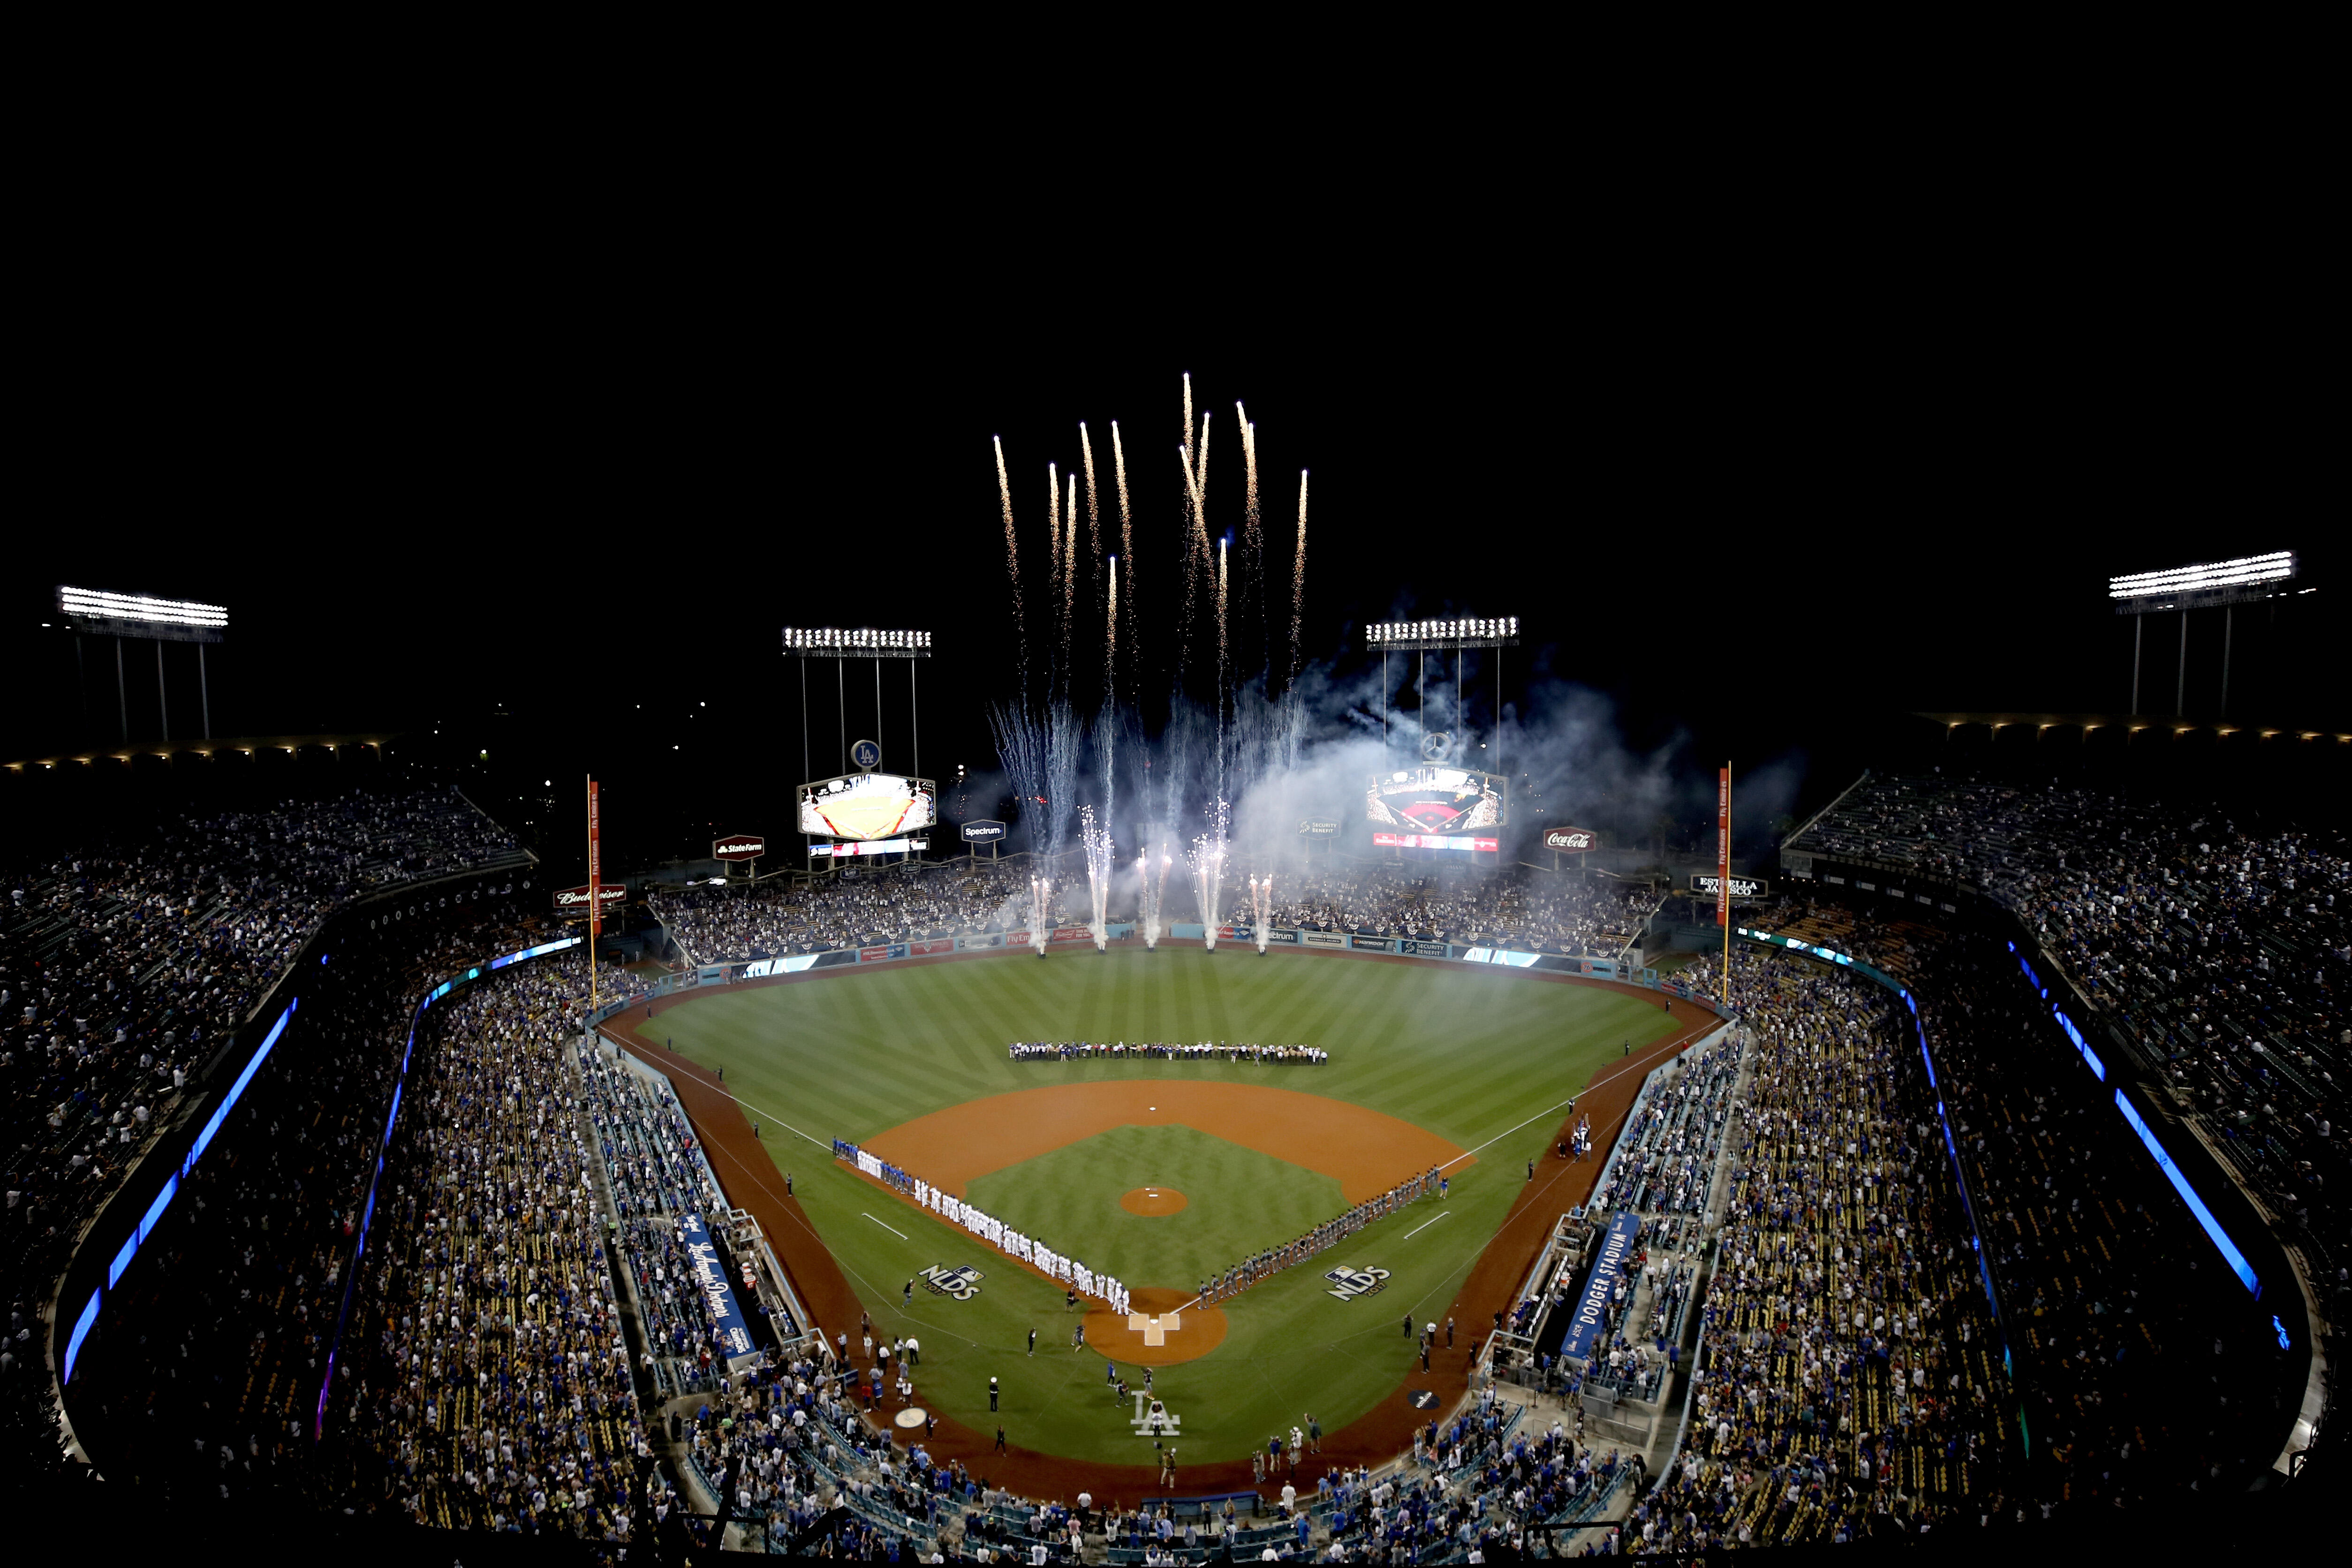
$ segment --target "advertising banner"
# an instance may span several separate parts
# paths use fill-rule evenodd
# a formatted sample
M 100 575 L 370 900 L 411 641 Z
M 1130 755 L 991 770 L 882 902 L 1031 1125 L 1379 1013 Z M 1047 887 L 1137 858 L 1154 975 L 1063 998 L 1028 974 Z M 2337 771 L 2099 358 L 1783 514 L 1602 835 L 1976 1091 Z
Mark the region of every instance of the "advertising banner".
M 1359 951 L 1388 952 L 1395 951 L 1396 944 L 1394 939 L 1357 935 L 1350 938 L 1350 946 Z
M 1092 938 L 1091 928 L 1085 926 L 1065 926 L 1055 929 L 1047 938 L 1050 943 L 1061 943 L 1079 942 L 1090 942 Z
M 955 948 L 954 938 L 940 938 L 916 942 L 907 944 L 909 956 L 917 956 L 952 952 Z
M 1006 836 L 1007 826 L 1003 821 L 993 819 L 984 819 L 963 823 L 961 827 L 961 837 L 965 842 L 977 843 L 1001 840 Z
M 814 843 L 808 846 L 808 854 L 813 858 L 854 858 L 919 851 L 929 848 L 929 839 L 901 837 L 884 840 Z M 845 869 L 844 877 L 850 874 Z
M 1301 943 L 1307 946 L 1337 949 L 1345 949 L 1349 944 L 1349 937 L 1345 932 L 1301 931 L 1299 937 Z
M 1622 1279 L 1642 1222 L 1637 1215 L 1621 1212 L 1611 1221 L 1563 1343 L 1562 1354 L 1582 1357 L 1591 1353 L 1615 1288 Z
M 1598 837 L 1593 830 L 1571 826 L 1562 826 L 1546 830 L 1542 839 L 1542 847 L 1555 852 L 1580 853 L 1598 847 Z
M 1320 837 L 1336 836 L 1340 831 L 1340 824 L 1336 820 L 1325 818 L 1309 818 L 1300 820 L 1297 831 L 1301 836 Z
M 757 835 L 734 835 L 713 841 L 713 858 L 721 861 L 751 861 L 762 858 L 767 853 L 764 837 Z
M 584 912 L 591 907 L 592 886 L 583 885 L 556 890 L 552 894 L 553 907 L 558 913 L 577 914 Z M 625 904 L 628 896 L 625 885 L 596 886 L 593 890 L 593 899 L 605 910 L 614 910 Z
M 1396 944 L 1396 951 L 1404 954 L 1442 958 L 1448 956 L 1448 944 L 1443 941 L 1428 940 L 1399 939 Z
M 1005 942 L 1002 933 L 987 933 L 969 935 L 953 939 L 961 950 L 1000 949 Z
M 1728 896 L 1734 899 L 1753 899 L 1769 896 L 1769 879 L 1759 877 L 1735 875 L 1730 878 Z M 1689 876 L 1689 888 L 1691 891 L 1720 899 L 1720 879 L 1717 873 L 1699 872 Z
M 1269 929 L 1266 934 L 1266 940 L 1269 944 L 1297 944 L 1299 940 L 1299 933 L 1294 930 L 1282 930 Z
M 688 1265 L 716 1331 L 722 1355 L 730 1356 L 749 1353 L 754 1348 L 747 1319 L 741 1311 L 721 1260 L 698 1215 L 690 1213 L 682 1216 L 680 1226 L 685 1238 Z
M 895 956 L 903 956 L 903 950 L 895 952 L 890 945 L 865 947 L 859 950 L 859 963 L 869 963 L 884 960 Z

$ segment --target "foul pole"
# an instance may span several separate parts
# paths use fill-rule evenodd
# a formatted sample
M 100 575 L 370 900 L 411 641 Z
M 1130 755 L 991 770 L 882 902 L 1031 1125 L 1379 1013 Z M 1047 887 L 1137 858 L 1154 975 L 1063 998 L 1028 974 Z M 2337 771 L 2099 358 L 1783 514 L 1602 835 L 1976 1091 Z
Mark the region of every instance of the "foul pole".
M 1718 848 L 1717 919 L 1723 931 L 1722 963 L 1722 1001 L 1729 1005 L 1729 960 L 1731 931 L 1730 910 L 1730 826 L 1731 765 L 1727 761 L 1719 771 L 1718 792 Z
M 598 1006 L 596 967 L 596 950 L 601 931 L 600 835 L 598 792 L 593 775 L 587 778 L 587 846 L 590 905 L 590 923 L 589 963 L 591 973 L 591 1013 Z

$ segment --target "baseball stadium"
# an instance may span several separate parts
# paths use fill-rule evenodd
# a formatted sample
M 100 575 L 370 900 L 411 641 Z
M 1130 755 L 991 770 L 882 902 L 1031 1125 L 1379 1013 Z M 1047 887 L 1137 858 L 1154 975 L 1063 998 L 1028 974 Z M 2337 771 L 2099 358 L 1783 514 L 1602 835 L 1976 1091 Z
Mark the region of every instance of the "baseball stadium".
M 660 658 L 600 655 L 585 689 L 420 696 L 411 669 L 217 576 L 165 597 L 63 556 L 26 647 L 53 697 L 0 782 L 11 825 L 0 955 L 11 1319 L 0 1384 L 26 1508 L 128 1554 L 202 1541 L 361 1561 L 690 1564 L 762 1555 L 930 1563 L 1473 1563 L 1570 1557 L 2060 1552 L 2305 1529 L 2327 1474 L 2333 1322 L 2352 1289 L 2344 1083 L 2352 1080 L 2352 852 L 2339 821 L 2352 730 L 2326 728 L 2325 551 L 2104 562 L 2105 540 L 2063 557 L 2071 655 L 1995 660 L 1964 639 L 1824 687 L 1596 596 L 1493 603 L 1507 574 L 1402 582 L 1378 552 L 1309 573 L 1307 458 L 1281 429 L 1176 378 L 1184 441 L 1154 481 L 1117 425 L 972 438 L 950 485 L 966 557 L 876 615 L 749 607 L 664 626 Z M 1826 569 L 1754 542 L 1754 582 L 1794 595 Z M 277 715 L 383 710 L 402 721 L 364 731 L 271 728 Z M 1332 507 L 1360 531 L 1380 503 L 1342 472 Z M 453 629 L 443 688 L 496 653 Z M 1948 690 L 2013 692 L 2015 709 L 1928 707 Z M 1336 437 L 1331 468 L 1381 471 L 1364 438 Z

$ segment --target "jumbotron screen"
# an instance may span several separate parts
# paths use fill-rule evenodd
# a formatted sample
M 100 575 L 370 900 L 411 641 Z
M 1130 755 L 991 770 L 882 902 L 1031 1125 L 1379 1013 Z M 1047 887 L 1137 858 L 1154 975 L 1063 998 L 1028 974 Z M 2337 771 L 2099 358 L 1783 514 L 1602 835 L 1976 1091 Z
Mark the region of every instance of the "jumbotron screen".
M 1507 778 L 1440 764 L 1423 764 L 1374 778 L 1367 795 L 1369 821 L 1426 835 L 1457 835 L 1475 829 L 1500 826 L 1507 822 Z
M 814 837 L 861 840 L 882 839 L 933 826 L 937 785 L 930 780 L 877 773 L 845 776 L 803 784 L 799 788 L 799 831 Z

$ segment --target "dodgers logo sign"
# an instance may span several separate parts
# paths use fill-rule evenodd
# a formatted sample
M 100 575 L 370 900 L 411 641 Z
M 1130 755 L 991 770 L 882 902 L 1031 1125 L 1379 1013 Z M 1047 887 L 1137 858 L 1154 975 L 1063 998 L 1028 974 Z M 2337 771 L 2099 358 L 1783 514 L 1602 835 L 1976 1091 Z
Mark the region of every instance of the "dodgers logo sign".
M 932 1293 L 967 1300 L 980 1293 L 979 1281 L 985 1277 L 982 1271 L 969 1265 L 948 1268 L 933 1265 L 919 1271 L 926 1289 Z
M 1326 1293 L 1344 1301 L 1380 1291 L 1391 1272 L 1381 1268 L 1359 1268 L 1342 1266 L 1327 1271 L 1324 1277 L 1334 1287 Z

